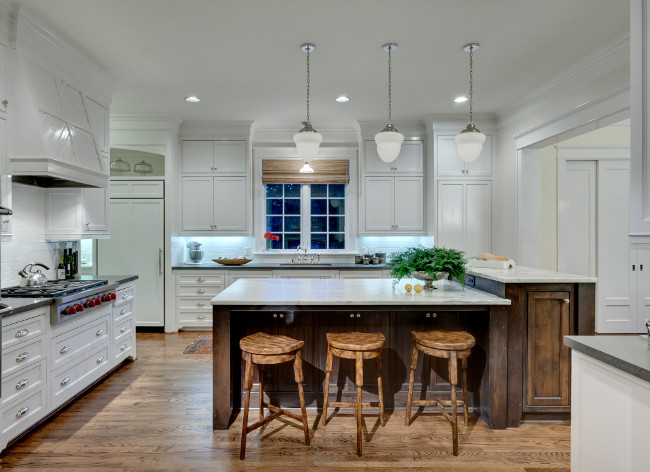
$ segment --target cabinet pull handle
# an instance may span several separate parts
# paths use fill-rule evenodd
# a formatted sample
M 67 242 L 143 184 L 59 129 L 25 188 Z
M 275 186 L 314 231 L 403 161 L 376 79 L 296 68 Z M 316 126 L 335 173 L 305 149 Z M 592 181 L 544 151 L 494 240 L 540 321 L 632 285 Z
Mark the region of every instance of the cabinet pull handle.
M 124 315 L 126 312 L 125 308 L 124 310 L 123 308 L 120 312 L 121 315 Z
M 121 346 L 120 347 L 123 352 L 127 347 L 127 344 L 124 344 Z
M 360 312 L 359 314 L 358 312 L 356 315 L 357 318 L 360 318 L 361 316 Z
M 64 354 L 68 352 L 70 350 L 70 346 L 69 345 L 65 345 L 64 347 L 60 349 L 60 354 Z
M 567 305 L 568 304 L 570 303 L 570 299 L 564 299 L 564 301 Z
M 204 294 L 205 292 L 205 290 L 203 289 L 197 289 L 196 293 L 197 292 L 199 294 Z
M 123 326 L 120 330 L 121 334 L 122 333 L 126 332 L 127 328 L 127 326 Z
M 103 328 L 102 330 L 101 328 L 96 332 L 96 336 L 100 336 L 104 334 Z
M 431 316 L 431 314 L 430 313 L 426 313 L 425 317 L 426 316 L 428 318 L 432 317 Z
M 128 299 L 128 295 L 122 295 L 122 300 L 126 299 L 127 297 Z
M 198 307 L 199 306 L 201 307 L 205 305 L 206 304 L 202 301 L 200 301 L 196 303 Z
M 16 389 L 20 389 L 25 386 L 29 383 L 29 379 L 26 378 L 21 380 L 16 384 Z
M 8 99 L 7 101 L 6 99 L 2 101 L 3 106 L 6 108 L 8 107 Z
M 16 362 L 20 362 L 27 359 L 29 357 L 29 353 L 28 352 L 24 352 L 20 354 L 16 357 Z
M 163 249 L 161 248 L 159 248 L 158 253 L 158 259 L 159 271 L 159 275 L 163 275 L 162 264 Z
M 197 315 L 197 317 L 196 318 L 200 320 L 207 318 L 204 316 L 206 315 Z
M 198 282 L 204 282 L 205 279 L 202 277 L 197 277 L 196 280 Z
M 273 318 L 277 318 L 278 314 L 277 316 L 277 313 L 273 313 Z
M 354 318 L 354 313 L 352 313 L 348 316 L 350 316 L 350 318 Z
M 635 264 L 633 264 L 632 267 L 632 271 L 635 271 Z
M 20 338 L 25 336 L 30 333 L 29 332 L 27 329 L 23 329 L 15 333 L 15 337 L 17 338 Z
M 284 318 L 284 314 L 281 313 L 279 316 L 281 319 Z
M 99 364 L 100 363 L 104 360 L 104 357 L 103 356 L 99 356 L 97 359 L 97 363 Z
M 29 410 L 29 407 L 22 407 L 16 414 L 16 418 L 20 418 L 26 414 Z
M 63 386 L 70 382 L 70 377 L 65 377 L 62 381 L 61 379 L 60 385 Z
M 643 264 L 640 264 L 640 271 L 643 271 Z

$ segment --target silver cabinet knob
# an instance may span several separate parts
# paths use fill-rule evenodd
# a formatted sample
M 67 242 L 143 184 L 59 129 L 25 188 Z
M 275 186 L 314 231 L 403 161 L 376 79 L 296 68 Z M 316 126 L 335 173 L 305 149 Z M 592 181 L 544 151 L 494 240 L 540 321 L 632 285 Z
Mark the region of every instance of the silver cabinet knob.
M 96 336 L 100 336 L 104 334 L 104 330 L 103 329 L 99 329 L 96 333 Z
M 16 384 L 16 389 L 20 389 L 25 386 L 29 383 L 29 379 L 26 378 L 21 380 Z
M 125 308 L 124 310 L 123 308 L 120 312 L 121 315 L 124 315 L 126 312 Z
M 426 313 L 425 317 L 426 316 L 428 318 L 432 317 L 431 316 L 431 314 L 430 313 Z
M 570 299 L 564 299 L 564 301 L 567 305 L 568 304 L 570 303 Z
M 70 377 L 65 377 L 62 381 L 61 379 L 60 385 L 63 386 L 70 382 Z
M 354 318 L 354 313 L 352 313 L 348 316 L 350 316 L 350 318 Z
M 60 354 L 64 354 L 68 352 L 70 350 L 70 346 L 69 345 L 65 345 L 64 347 L 60 349 Z
M 202 307 L 206 304 L 204 303 L 206 302 L 200 301 L 196 303 L 197 306 Z
M 278 317 L 277 313 L 273 313 L 272 317 L 273 315 L 273 318 L 277 318 Z
M 121 334 L 122 333 L 126 332 L 127 328 L 127 326 L 123 326 L 120 330 Z
M 357 318 L 360 318 L 361 316 L 360 312 L 359 314 L 358 312 L 356 315 Z
M 28 352 L 24 352 L 20 354 L 16 357 L 16 362 L 20 362 L 27 359 L 29 357 L 29 353 Z
M 3 106 L 6 108 L 8 107 L 8 99 L 7 101 L 6 99 L 2 101 Z
M 19 418 L 20 418 L 26 414 L 29 410 L 29 407 L 23 407 L 16 413 L 16 417 Z
M 126 350 L 127 346 L 127 344 L 124 344 L 120 347 L 122 351 Z
M 199 294 L 204 294 L 205 292 L 205 290 L 203 289 L 198 289 L 195 291 Z
M 284 314 L 281 313 L 279 316 L 281 319 L 284 318 Z
M 205 315 L 197 315 L 197 317 L 196 318 L 200 320 L 202 320 L 206 318 Z
M 29 332 L 27 329 L 23 329 L 15 333 L 15 337 L 17 338 L 20 338 L 25 336 L 30 333 Z
M 104 361 L 104 357 L 103 356 L 99 356 L 97 359 L 97 362 L 98 364 Z

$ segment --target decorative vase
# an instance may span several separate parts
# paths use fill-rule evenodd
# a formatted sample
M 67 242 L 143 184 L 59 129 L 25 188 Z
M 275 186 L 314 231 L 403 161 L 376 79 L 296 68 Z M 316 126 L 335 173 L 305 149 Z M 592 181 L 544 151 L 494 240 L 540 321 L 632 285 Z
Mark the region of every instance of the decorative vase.
M 269 238 L 267 238 L 266 241 L 266 250 L 269 251 L 271 250 L 272 246 L 272 240 Z

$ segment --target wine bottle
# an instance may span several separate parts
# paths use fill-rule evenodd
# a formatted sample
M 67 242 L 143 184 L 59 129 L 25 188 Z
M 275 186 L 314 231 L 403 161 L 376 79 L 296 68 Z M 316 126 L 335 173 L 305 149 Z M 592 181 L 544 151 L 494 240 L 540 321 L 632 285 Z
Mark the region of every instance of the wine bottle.
M 57 268 L 57 280 L 60 280 L 65 279 L 65 265 L 63 261 L 63 256 L 60 257 L 60 262 Z
M 67 248 L 64 252 L 65 273 L 65 279 L 70 279 L 72 275 L 71 270 L 72 269 L 71 264 L 71 258 L 70 253 L 72 250 L 68 251 Z
M 72 256 L 72 278 L 76 278 L 79 276 L 78 257 L 78 251 L 74 251 L 73 255 Z

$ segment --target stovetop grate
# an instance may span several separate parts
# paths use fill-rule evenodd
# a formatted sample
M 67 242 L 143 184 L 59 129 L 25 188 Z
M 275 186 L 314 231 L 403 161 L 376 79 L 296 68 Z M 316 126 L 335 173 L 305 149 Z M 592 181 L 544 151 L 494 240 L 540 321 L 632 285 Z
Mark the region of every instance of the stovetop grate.
M 16 286 L 4 288 L 0 291 L 0 297 L 17 297 L 40 298 L 51 298 L 60 297 L 92 288 L 108 284 L 108 280 L 55 280 L 42 287 L 24 287 Z

